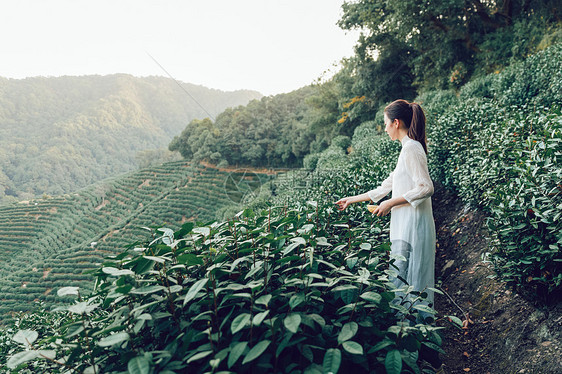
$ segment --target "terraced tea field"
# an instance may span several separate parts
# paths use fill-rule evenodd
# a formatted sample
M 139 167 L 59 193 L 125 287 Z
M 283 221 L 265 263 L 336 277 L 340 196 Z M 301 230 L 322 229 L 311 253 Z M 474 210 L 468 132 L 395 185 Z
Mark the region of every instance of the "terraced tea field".
M 212 167 L 179 161 L 165 164 L 104 181 L 72 194 L 56 197 L 22 202 L 0 208 L 0 319 L 5 318 L 7 313 L 13 311 L 32 310 L 40 301 L 49 305 L 63 301 L 55 294 L 58 288 L 70 285 L 91 288 L 91 278 L 85 271 L 100 263 L 106 255 L 120 252 L 125 247 L 135 241 L 150 237 L 149 231 L 141 227 L 165 226 L 175 230 L 187 221 L 204 222 L 215 219 L 215 212 L 219 207 L 230 204 L 262 184 L 269 177 L 264 174 L 222 171 Z

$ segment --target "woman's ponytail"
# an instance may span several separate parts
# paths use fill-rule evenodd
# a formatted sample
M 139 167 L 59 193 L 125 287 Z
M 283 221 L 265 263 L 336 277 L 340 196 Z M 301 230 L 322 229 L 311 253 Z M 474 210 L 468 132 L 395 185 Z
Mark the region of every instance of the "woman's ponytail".
M 423 110 L 419 104 L 415 103 L 409 103 L 405 100 L 400 99 L 393 102 L 387 106 L 384 110 L 390 120 L 399 119 L 403 121 L 408 130 L 407 134 L 409 138 L 420 142 L 426 154 L 427 154 L 427 149 L 425 128 L 426 120 Z
M 425 131 L 425 127 L 426 119 L 423 110 L 419 104 L 415 103 L 410 103 L 410 107 L 412 108 L 412 116 L 411 123 L 408 129 L 408 137 L 409 137 L 420 142 L 426 154 L 427 154 L 426 135 Z

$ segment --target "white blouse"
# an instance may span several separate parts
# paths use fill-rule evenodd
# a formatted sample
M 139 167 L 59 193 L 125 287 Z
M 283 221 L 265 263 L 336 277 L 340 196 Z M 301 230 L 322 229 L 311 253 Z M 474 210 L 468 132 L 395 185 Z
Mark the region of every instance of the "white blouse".
M 402 149 L 395 169 L 385 181 L 377 188 L 368 192 L 369 198 L 376 203 L 392 191 L 392 198 L 403 196 L 409 204 L 405 204 L 393 207 L 391 211 L 390 238 L 392 244 L 391 255 L 396 254 L 405 255 L 396 243 L 407 243 L 411 249 L 407 257 L 406 269 L 401 269 L 400 273 L 416 291 L 421 291 L 428 287 L 434 287 L 435 235 L 435 226 L 432 211 L 431 197 L 434 191 L 427 164 L 427 158 L 421 143 L 406 136 L 402 139 Z M 433 292 L 428 291 L 429 301 L 433 303 Z

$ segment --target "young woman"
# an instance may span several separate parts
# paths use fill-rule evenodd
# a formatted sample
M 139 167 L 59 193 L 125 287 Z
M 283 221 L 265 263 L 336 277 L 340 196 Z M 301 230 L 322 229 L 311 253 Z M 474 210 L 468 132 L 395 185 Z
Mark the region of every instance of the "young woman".
M 353 203 L 371 200 L 376 203 L 392 191 L 392 197 L 382 202 L 372 213 L 382 217 L 391 211 L 390 233 L 391 255 L 399 255 L 394 264 L 398 269 L 398 275 L 417 291 L 421 291 L 429 287 L 434 287 L 435 233 L 431 199 L 434 189 L 429 175 L 426 156 L 427 152 L 425 128 L 425 116 L 421 107 L 415 103 L 409 103 L 404 100 L 396 100 L 387 106 L 384 111 L 385 131 L 392 140 L 400 140 L 402 147 L 395 169 L 379 187 L 364 194 L 343 198 L 336 202 L 341 211 Z M 391 281 L 398 287 L 405 285 L 397 276 Z M 429 303 L 433 304 L 433 292 L 427 290 Z

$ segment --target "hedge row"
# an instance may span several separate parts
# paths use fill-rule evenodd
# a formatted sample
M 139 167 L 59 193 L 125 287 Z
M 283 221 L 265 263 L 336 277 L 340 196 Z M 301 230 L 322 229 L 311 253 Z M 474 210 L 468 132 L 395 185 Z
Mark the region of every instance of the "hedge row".
M 458 98 L 450 91 L 436 92 L 419 97 L 427 111 L 429 120 L 430 166 L 437 179 L 457 192 L 463 200 L 485 211 L 489 215 L 488 224 L 493 246 L 492 260 L 498 276 L 509 284 L 538 294 L 544 298 L 562 290 L 562 183 L 562 45 L 558 44 L 502 71 L 472 82 L 463 87 Z

